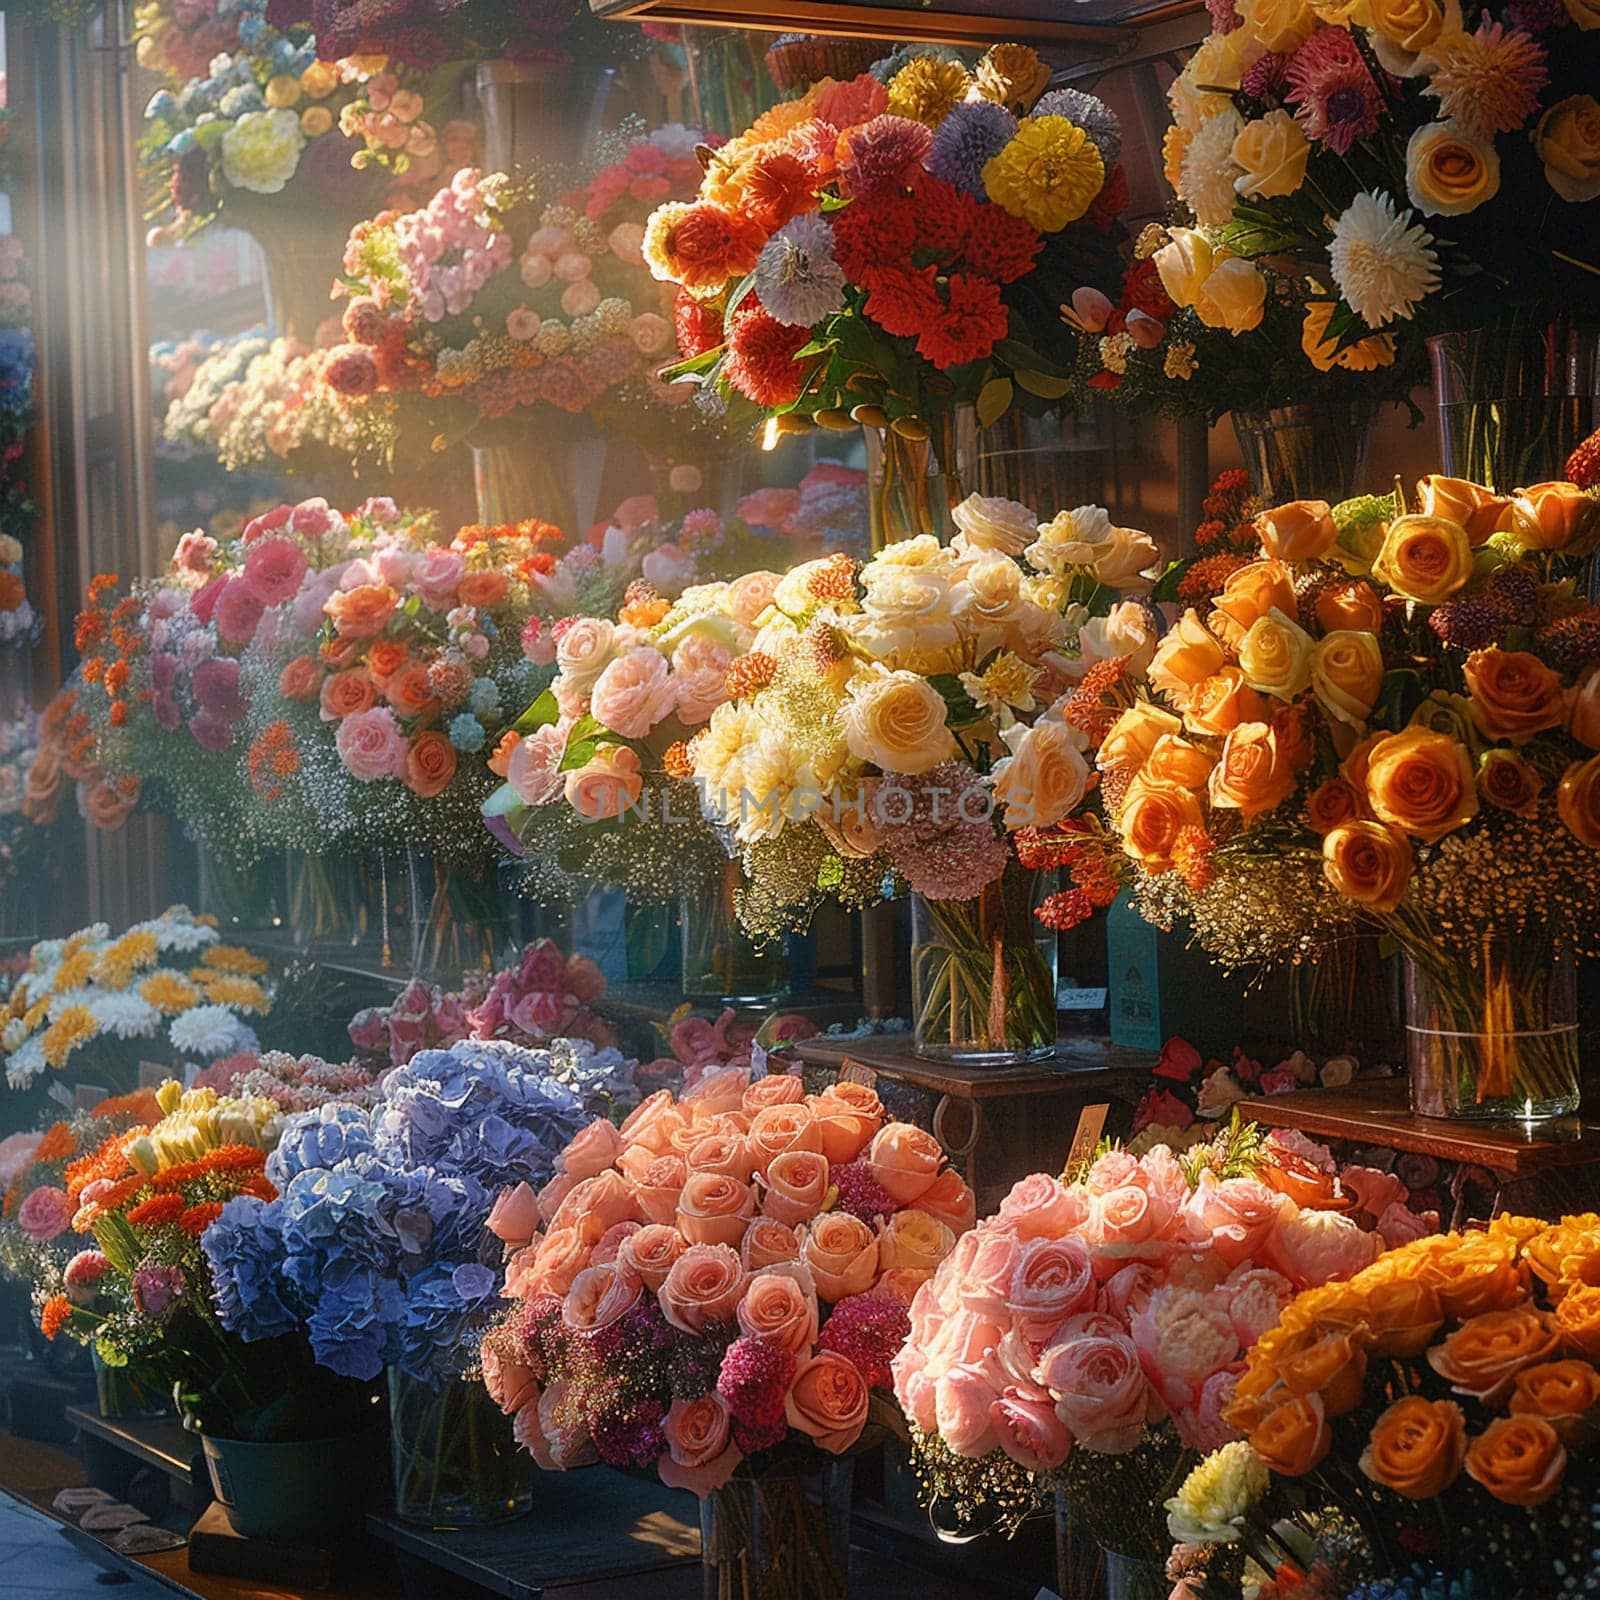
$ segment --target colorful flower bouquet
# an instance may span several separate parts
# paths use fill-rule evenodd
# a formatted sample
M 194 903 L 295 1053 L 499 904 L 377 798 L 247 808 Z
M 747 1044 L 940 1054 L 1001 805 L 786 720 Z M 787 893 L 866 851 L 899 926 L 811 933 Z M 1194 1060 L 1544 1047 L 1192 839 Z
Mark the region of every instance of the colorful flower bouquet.
M 927 534 L 892 545 L 861 567 L 842 553 L 797 565 L 774 589 L 752 645 L 729 668 L 725 695 L 685 753 L 708 812 L 739 850 L 747 880 L 740 917 L 760 938 L 805 926 L 825 896 L 854 908 L 880 900 L 887 884 L 909 884 L 926 914 L 912 968 L 919 1048 L 972 1056 L 1049 1053 L 1056 1039 L 1054 981 L 1037 947 L 1040 927 L 1032 915 L 1040 835 L 1076 810 L 1092 782 L 1083 733 L 1063 716 L 1085 652 L 1150 632 L 1141 607 L 1118 597 L 1150 588 L 1157 553 L 1148 536 L 1115 526 L 1099 507 L 1081 507 L 1044 523 L 1019 503 L 972 496 L 953 512 L 960 533 L 947 545 Z
M 797 1077 L 729 1070 L 711 1074 L 678 1101 L 665 1090 L 644 1101 L 620 1126 L 595 1121 L 563 1152 L 555 1179 L 537 1194 L 525 1184 L 500 1199 L 492 1225 L 508 1245 L 507 1288 L 521 1304 L 483 1342 L 483 1378 L 523 1445 L 546 1470 L 566 1470 L 593 1461 L 657 1472 L 663 1482 L 714 1498 L 718 1518 L 707 1561 L 784 1562 L 790 1582 L 804 1593 L 843 1594 L 839 1575 L 823 1582 L 830 1546 L 801 1476 L 858 1445 L 908 1326 L 906 1303 L 973 1221 L 973 1198 L 930 1134 L 886 1119 L 873 1091 L 846 1083 L 809 1097 Z M 781 1520 L 764 1543 L 739 1513 L 753 1509 Z
M 910 1338 L 894 1362 L 895 1392 L 912 1424 L 913 1451 L 927 1493 L 935 1499 L 981 1505 L 1011 1527 L 1052 1498 L 1058 1484 L 1107 1549 L 1149 1560 L 1166 1543 L 1150 1520 L 1192 1452 L 1213 1448 L 1232 1436 L 1225 1415 L 1246 1353 L 1301 1289 L 1350 1276 L 1371 1262 L 1381 1242 L 1348 1214 L 1357 1201 L 1328 1170 L 1327 1151 L 1235 1122 L 1215 1140 L 1178 1157 L 1161 1145 L 1137 1158 L 1118 1148 L 1101 1154 L 1072 1182 L 1041 1174 L 1018 1182 L 999 1210 L 959 1244 L 912 1302 Z M 1400 1203 L 1384 1211 L 1385 1235 L 1413 1238 L 1428 1225 Z
M 483 1391 L 462 1378 L 475 1368 L 477 1339 L 500 1310 L 500 1244 L 490 1230 L 497 1191 L 514 1183 L 547 1179 L 562 1148 L 587 1122 L 582 1096 L 554 1075 L 564 1055 L 574 1056 L 584 1076 L 609 1077 L 622 1063 L 617 1053 L 563 1040 L 558 1051 L 527 1050 L 502 1042 L 473 1041 L 419 1054 L 388 1073 L 370 1111 L 335 1104 L 290 1120 L 266 1170 L 282 1196 L 243 1197 L 230 1204 L 203 1238 L 222 1328 L 250 1347 L 302 1331 L 320 1368 L 365 1381 L 391 1367 L 396 1504 L 404 1515 L 442 1523 L 470 1517 L 473 1504 L 497 1506 L 500 1514 L 527 1504 L 509 1431 L 473 1402 Z
M 955 407 L 975 402 L 980 423 L 989 424 L 1014 404 L 1043 409 L 1069 393 L 1070 340 L 1056 309 L 1076 285 L 1116 276 L 1116 214 L 1125 197 L 1117 119 L 1101 101 L 1073 88 L 1043 94 L 1050 72 L 1027 46 L 999 45 L 973 70 L 941 54 L 919 53 L 841 83 L 829 78 L 771 110 L 713 154 L 696 198 L 662 205 L 651 219 L 644 250 L 655 275 L 679 287 L 675 320 L 685 360 L 672 370 L 791 426 L 867 424 L 883 431 L 884 445 L 932 443 L 941 471 L 952 474 Z M 875 528 L 875 542 L 941 526 L 926 498 L 925 464 L 895 491 L 902 498 L 893 528 Z
M 174 1064 L 203 1065 L 257 1044 L 247 1017 L 264 1017 L 272 1005 L 265 960 L 221 942 L 216 927 L 179 906 L 113 937 L 101 923 L 62 939 L 41 941 L 30 949 L 26 968 L 13 984 L 0 1023 L 0 1057 L 9 1087 L 21 1089 L 46 1072 L 64 1072 L 113 1089 L 131 1088 L 139 1065 L 153 1050 Z
M 1185 918 L 1208 951 L 1227 965 L 1309 959 L 1359 926 L 1375 925 L 1397 941 L 1411 961 L 1409 1039 L 1417 1100 L 1432 1114 L 1550 1116 L 1575 1106 L 1578 1080 L 1569 952 L 1600 927 L 1600 836 L 1599 609 L 1581 597 L 1590 552 L 1600 534 L 1600 501 L 1568 483 L 1539 484 L 1506 498 L 1469 483 L 1433 476 L 1420 481 L 1416 511 L 1396 495 L 1277 506 L 1256 518 L 1260 557 L 1232 570 L 1214 596 L 1186 610 L 1146 661 L 1105 661 L 1089 671 L 1065 714 L 1090 736 L 1100 777 L 1094 812 L 1069 821 L 1062 842 L 1080 887 L 1074 915 L 1126 881 L 1142 913 L 1162 927 Z
M 1200 1463 L 1168 1504 L 1172 1536 L 1188 1545 L 1232 1547 L 1254 1558 L 1269 1576 L 1262 1595 L 1341 1598 L 1350 1594 L 1576 1595 L 1590 1572 L 1596 1495 L 1594 1408 L 1600 1395 L 1593 1268 L 1600 1255 L 1600 1219 L 1588 1214 L 1553 1223 L 1503 1214 L 1485 1232 L 1422 1238 L 1383 1255 L 1348 1281 L 1311 1289 L 1287 1304 L 1251 1350 L 1224 1415 L 1246 1437 Z M 1217 1578 L 1197 1577 L 1186 1592 L 1192 1600 L 1238 1592 Z
M 682 401 L 654 379 L 652 366 L 673 355 L 673 328 L 641 254 L 648 204 L 691 189 L 701 170 L 693 154 L 703 135 L 674 124 L 625 146 L 618 159 L 554 201 L 536 201 L 534 181 L 463 169 L 420 210 L 386 212 L 352 229 L 344 256 L 345 343 L 327 370 L 327 381 L 351 409 L 368 414 L 371 432 L 393 443 L 402 434 L 489 442 L 495 432 L 480 425 L 535 407 L 543 422 L 572 431 L 567 419 L 588 415 L 606 431 L 628 431 L 638 410 Z
M 1600 308 L 1593 244 L 1600 190 L 1600 109 L 1593 92 L 1600 65 L 1592 14 L 1585 5 L 1389 4 L 1356 9 L 1244 0 L 1215 7 L 1212 31 L 1169 91 L 1174 120 L 1163 144 L 1168 174 L 1197 226 L 1175 230 L 1155 258 L 1168 294 L 1210 326 L 1237 324 L 1246 305 L 1263 303 L 1256 259 L 1279 262 L 1301 311 L 1306 361 L 1315 366 L 1412 368 L 1419 336 L 1486 325 L 1512 310 L 1592 321 Z
M 275 1102 L 285 1115 L 316 1110 L 330 1102 L 364 1108 L 374 1104 L 379 1094 L 378 1081 L 380 1074 L 355 1060 L 333 1063 L 313 1055 L 296 1056 L 280 1049 L 261 1052 L 243 1051 L 216 1061 L 195 1076 L 192 1088 L 211 1088 L 222 1096 Z

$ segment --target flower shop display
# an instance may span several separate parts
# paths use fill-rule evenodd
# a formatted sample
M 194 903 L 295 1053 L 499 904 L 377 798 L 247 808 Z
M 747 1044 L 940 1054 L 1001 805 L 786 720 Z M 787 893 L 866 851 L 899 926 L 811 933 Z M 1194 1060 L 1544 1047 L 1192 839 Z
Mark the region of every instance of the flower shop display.
M 305 1336 L 319 1368 L 366 1383 L 389 1369 L 395 1507 L 406 1519 L 445 1527 L 502 1518 L 528 1509 L 531 1488 L 510 1432 L 476 1381 L 478 1339 L 501 1310 L 500 1190 L 516 1184 L 542 1185 L 563 1148 L 588 1122 L 583 1096 L 556 1076 L 566 1062 L 579 1080 L 612 1078 L 623 1065 L 619 1054 L 581 1041 L 560 1041 L 549 1051 L 475 1040 L 421 1053 L 386 1074 L 371 1109 L 335 1104 L 289 1119 L 266 1171 L 281 1195 L 245 1196 L 230 1203 L 203 1237 L 222 1328 L 251 1348 L 291 1333 Z
M 1600 502 L 1569 483 L 1538 484 L 1509 497 L 1463 481 L 1430 474 L 1410 509 L 1402 492 L 1341 502 L 1302 501 L 1272 508 L 1255 519 L 1260 553 L 1182 615 L 1145 661 L 1111 660 L 1090 668 L 1066 715 L 1090 735 L 1100 780 L 1091 808 L 1066 824 L 1063 847 L 1079 885 L 1073 916 L 1128 883 L 1141 912 L 1161 927 L 1183 918 L 1209 953 L 1228 966 L 1307 960 L 1359 927 L 1376 927 L 1402 947 L 1408 964 L 1408 1046 L 1416 1107 L 1436 1116 L 1547 1118 L 1574 1109 L 1578 1092 L 1572 961 L 1600 920 L 1597 806 L 1600 734 L 1592 724 L 1599 611 L 1582 596 L 1589 555 L 1600 532 Z
M 118 1090 L 132 1088 L 140 1061 L 156 1054 L 161 1065 L 208 1065 L 218 1058 L 257 1046 L 250 1020 L 266 1016 L 272 1003 L 265 960 L 222 942 L 214 925 L 179 906 L 113 937 L 105 924 L 96 924 L 65 939 L 42 940 L 29 950 L 26 968 L 13 983 L 0 1024 L 0 1059 L 10 1088 L 24 1088 L 46 1073 L 69 1073 L 74 1080 Z
M 1074 88 L 1044 94 L 1050 72 L 1025 45 L 997 45 L 971 70 L 949 54 L 910 54 L 842 82 L 829 78 L 767 112 L 712 156 L 695 199 L 663 204 L 651 218 L 644 248 L 653 273 L 678 287 L 675 318 L 684 361 L 671 371 L 768 418 L 773 430 L 863 425 L 877 453 L 873 545 L 948 528 L 948 508 L 962 499 L 955 445 L 958 409 L 975 405 L 978 424 L 991 423 L 1014 404 L 1036 410 L 1058 403 L 1071 390 L 1071 338 L 1056 309 L 1079 283 L 1111 280 L 1117 270 L 1116 215 L 1125 198 L 1118 121 L 1103 102 Z
M 1385 7 L 1348 14 L 1246 2 L 1215 11 L 1212 31 L 1169 91 L 1174 120 L 1163 145 L 1168 174 L 1195 225 L 1173 229 L 1153 257 L 1167 294 L 1208 326 L 1238 329 L 1265 320 L 1264 302 L 1289 297 L 1285 317 L 1299 317 L 1307 367 L 1411 371 L 1429 341 L 1446 471 L 1506 492 L 1557 476 L 1567 451 L 1594 425 L 1592 377 L 1600 296 L 1592 255 L 1600 189 L 1600 105 L 1593 94 L 1600 53 L 1584 7 L 1500 5 Z M 1280 273 L 1270 291 L 1256 264 L 1266 257 Z
M 743 1018 L 731 1008 L 724 1008 L 715 1019 L 697 1011 L 687 1001 L 662 1020 L 652 1020 L 652 1027 L 669 1053 L 639 1067 L 639 1080 L 656 1087 L 691 1090 L 705 1077 L 726 1068 L 751 1069 L 760 1051 L 770 1060 L 786 1044 L 814 1035 L 818 1029 L 802 1013 L 772 1013 L 759 1023 L 747 1014 Z
M 20 935 L 33 930 L 33 910 L 11 887 L 23 880 L 43 884 L 54 869 L 58 840 L 53 828 L 54 812 L 42 817 L 31 813 L 28 779 L 38 760 L 41 736 L 39 716 L 29 710 L 13 721 L 0 721 L 0 937 Z
M 973 1221 L 972 1196 L 929 1133 L 887 1120 L 873 1091 L 846 1083 L 808 1097 L 799 1078 L 727 1069 L 709 1074 L 679 1099 L 661 1090 L 621 1123 L 593 1122 L 562 1154 L 555 1177 L 542 1190 L 522 1186 L 501 1198 L 495 1227 L 508 1248 L 507 1287 L 519 1304 L 483 1342 L 484 1381 L 523 1444 L 545 1470 L 567 1470 L 594 1460 L 647 1471 L 702 1496 L 704 1559 L 709 1569 L 743 1568 L 749 1594 L 771 1594 L 779 1571 L 795 1596 L 844 1595 L 842 1528 L 848 1512 L 828 1486 L 805 1481 L 861 1443 L 908 1327 L 906 1303 Z
M 1199 1463 L 1168 1504 L 1171 1531 L 1198 1572 L 1184 1592 L 1191 1600 L 1237 1593 L 1237 1561 L 1248 1555 L 1264 1570 L 1263 1596 L 1489 1595 L 1578 1596 L 1590 1584 L 1596 1480 L 1591 1419 L 1597 1391 L 1591 1277 L 1600 1241 L 1600 1219 L 1584 1214 L 1553 1222 L 1506 1214 L 1484 1232 L 1423 1238 L 1386 1253 L 1347 1281 L 1309 1290 L 1288 1303 L 1250 1352 L 1224 1415 L 1244 1436 Z
M 248 1537 L 308 1538 L 348 1525 L 362 1513 L 376 1442 L 372 1388 L 316 1366 L 309 1343 L 286 1327 L 253 1347 L 225 1329 L 218 1317 L 221 1280 L 209 1262 L 206 1236 L 241 1195 L 263 1202 L 278 1192 L 263 1170 L 283 1119 L 276 1101 L 225 1096 L 168 1082 L 156 1092 L 159 1120 L 110 1137 L 66 1168 L 65 1205 L 73 1232 L 95 1241 L 62 1272 L 62 1289 L 45 1299 L 39 1321 L 48 1340 L 64 1331 L 93 1347 L 108 1366 L 132 1365 L 157 1376 L 204 1445 L 214 1487 L 235 1530 Z M 74 1297 L 75 1284 L 88 1280 L 98 1285 L 93 1304 Z
M 752 646 L 728 669 L 726 694 L 685 753 L 709 813 L 732 839 L 746 875 L 740 917 L 759 938 L 806 926 L 815 907 L 830 894 L 849 909 L 875 903 L 895 884 L 916 892 L 912 1002 L 918 1050 L 958 1060 L 1001 1062 L 1050 1054 L 1056 1042 L 1053 934 L 1032 914 L 1052 847 L 1041 838 L 1077 808 L 1092 782 L 1083 735 L 1065 716 L 1071 686 L 1098 649 L 1153 650 L 1154 623 L 1134 596 L 1150 588 L 1157 551 L 1147 535 L 1113 525 L 1105 510 L 1085 505 L 1041 524 L 1033 511 L 1014 502 L 973 496 L 952 513 L 960 531 L 948 545 L 927 534 L 889 546 L 862 567 L 841 553 L 801 563 L 776 585 Z
M 35 374 L 36 350 L 32 326 L 32 301 L 21 243 L 13 233 L 0 235 L 0 645 L 29 642 L 39 621 L 28 595 L 24 568 L 25 540 L 33 533 L 38 511 L 31 497 L 26 459 L 27 440 L 35 418 Z
M 1178 1156 L 1162 1145 L 1139 1156 L 1111 1147 L 1070 1180 L 1039 1174 L 1020 1180 L 998 1210 L 958 1244 L 912 1301 L 909 1338 L 893 1363 L 896 1395 L 911 1422 L 913 1455 L 927 1497 L 994 1515 L 1011 1530 L 1061 1491 L 1105 1549 L 1135 1563 L 1158 1563 L 1166 1543 L 1158 1510 L 1195 1454 L 1233 1437 L 1227 1418 L 1242 1359 L 1300 1290 L 1351 1276 L 1371 1262 L 1386 1238 L 1411 1239 L 1438 1223 L 1406 1209 L 1403 1184 L 1347 1193 L 1327 1152 L 1296 1135 L 1269 1134 L 1236 1120 L 1215 1139 Z M 1358 1202 L 1383 1207 L 1382 1218 L 1363 1213 L 1369 1232 L 1350 1214 Z
M 374 1104 L 379 1095 L 378 1081 L 380 1074 L 357 1061 L 331 1062 L 310 1054 L 298 1056 L 284 1050 L 246 1051 L 219 1059 L 196 1075 L 191 1088 L 211 1088 L 224 1097 L 274 1101 L 285 1115 L 316 1110 L 330 1102 L 364 1108 Z

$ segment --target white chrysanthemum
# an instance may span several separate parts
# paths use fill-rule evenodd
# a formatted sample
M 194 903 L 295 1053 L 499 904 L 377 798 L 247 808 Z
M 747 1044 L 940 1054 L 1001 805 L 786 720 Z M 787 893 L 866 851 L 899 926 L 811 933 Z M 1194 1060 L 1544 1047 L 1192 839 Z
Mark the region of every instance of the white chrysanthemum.
M 1231 220 L 1237 198 L 1235 182 L 1245 171 L 1233 157 L 1233 145 L 1244 124 L 1243 118 L 1232 107 L 1205 120 L 1191 138 L 1183 155 L 1178 176 L 1178 192 L 1194 213 L 1199 224 L 1206 227 L 1221 227 Z
M 98 1023 L 102 1033 L 112 1034 L 121 1039 L 152 1036 L 160 1025 L 160 1014 L 154 1006 L 133 992 L 111 992 L 96 995 L 87 1002 L 87 1008 Z
M 7 1058 L 6 1071 L 8 1086 L 20 1089 L 45 1070 L 47 1065 L 41 1038 L 37 1036 L 28 1040 L 17 1050 Z
M 1413 212 L 1399 212 L 1387 194 L 1359 193 L 1334 224 L 1328 253 L 1333 277 L 1341 296 L 1371 328 L 1378 329 L 1397 319 L 1411 319 L 1418 304 L 1440 286 L 1440 274 L 1431 234 L 1412 222 Z
M 46 1014 L 48 1020 L 54 1022 L 67 1010 L 77 1007 L 87 1007 L 94 999 L 100 995 L 101 991 L 87 987 L 76 987 L 51 996 Z
M 242 1050 L 255 1048 L 255 1035 L 230 1009 L 222 1005 L 210 1004 L 191 1008 L 175 1017 L 170 1027 L 170 1039 L 174 1048 L 186 1056 L 210 1060 Z
M 1165 1502 L 1170 1535 L 1179 1543 L 1234 1543 L 1240 1538 L 1247 1513 L 1268 1489 L 1270 1478 L 1268 1470 L 1248 1441 L 1235 1440 L 1209 1455 L 1190 1472 L 1176 1496 Z

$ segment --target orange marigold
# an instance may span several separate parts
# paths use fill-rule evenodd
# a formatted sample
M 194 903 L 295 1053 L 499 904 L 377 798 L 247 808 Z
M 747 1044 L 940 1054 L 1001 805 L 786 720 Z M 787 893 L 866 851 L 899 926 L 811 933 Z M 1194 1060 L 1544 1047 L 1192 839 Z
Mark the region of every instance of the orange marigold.
M 1247 557 L 1229 552 L 1219 552 L 1196 561 L 1183 576 L 1178 585 L 1178 599 L 1190 604 L 1195 604 L 1220 592 L 1230 576 L 1249 563 Z
M 1180 829 L 1173 847 L 1173 864 L 1191 892 L 1200 893 L 1210 884 L 1212 876 L 1211 856 L 1215 849 L 1215 842 L 1205 828 L 1191 825 Z
M 95 1119 L 105 1121 L 126 1117 L 142 1123 L 153 1123 L 159 1120 L 163 1114 L 152 1090 L 142 1088 L 123 1095 L 108 1097 L 98 1102 L 91 1113 Z
M 809 578 L 807 588 L 810 594 L 819 601 L 844 601 L 854 597 L 857 563 L 845 553 L 835 552 Z
M 778 664 L 775 658 L 766 652 L 753 651 L 734 660 L 729 666 L 726 677 L 727 693 L 734 699 L 747 698 L 774 682 Z
M 663 754 L 663 768 L 669 778 L 684 782 L 693 776 L 693 766 L 686 741 L 679 740 L 673 742 Z
M 128 702 L 119 699 L 111 702 L 109 710 L 109 722 L 114 727 L 120 727 L 126 724 L 128 713 Z
M 97 605 L 103 596 L 116 588 L 120 581 L 119 575 L 111 572 L 102 572 L 92 577 L 87 588 L 87 597 L 90 603 Z
M 90 656 L 82 662 L 80 669 L 81 676 L 85 682 L 96 683 L 105 675 L 106 663 L 103 658 L 96 656 Z
M 76 1153 L 78 1146 L 69 1126 L 65 1121 L 57 1121 L 48 1128 L 33 1152 L 32 1161 L 35 1165 L 62 1160 Z
M 74 1199 L 88 1183 L 100 1178 L 117 1179 L 125 1175 L 129 1169 L 124 1150 L 126 1135 L 116 1135 L 106 1139 L 92 1152 L 69 1165 L 65 1174 L 67 1193 Z
M 47 1340 L 53 1341 L 62 1327 L 70 1317 L 72 1309 L 71 1303 L 65 1294 L 57 1294 L 50 1297 L 41 1308 L 40 1319 L 40 1330 Z

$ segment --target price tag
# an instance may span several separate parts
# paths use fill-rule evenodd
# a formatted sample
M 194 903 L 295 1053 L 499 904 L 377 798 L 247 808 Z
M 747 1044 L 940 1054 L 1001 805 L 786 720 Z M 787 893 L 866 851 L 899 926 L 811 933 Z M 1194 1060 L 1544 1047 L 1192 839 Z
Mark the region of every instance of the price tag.
M 838 1076 L 838 1081 L 859 1084 L 870 1089 L 875 1089 L 878 1074 L 871 1068 L 847 1057 L 842 1064 Z
M 1101 1137 L 1109 1110 L 1109 1102 L 1086 1105 L 1081 1111 L 1063 1171 L 1063 1177 L 1069 1181 L 1092 1161 L 1095 1149 Z
M 1057 992 L 1057 1008 L 1062 1011 L 1093 1011 L 1105 1009 L 1109 991 L 1104 987 L 1084 987 L 1080 988 L 1064 988 Z

